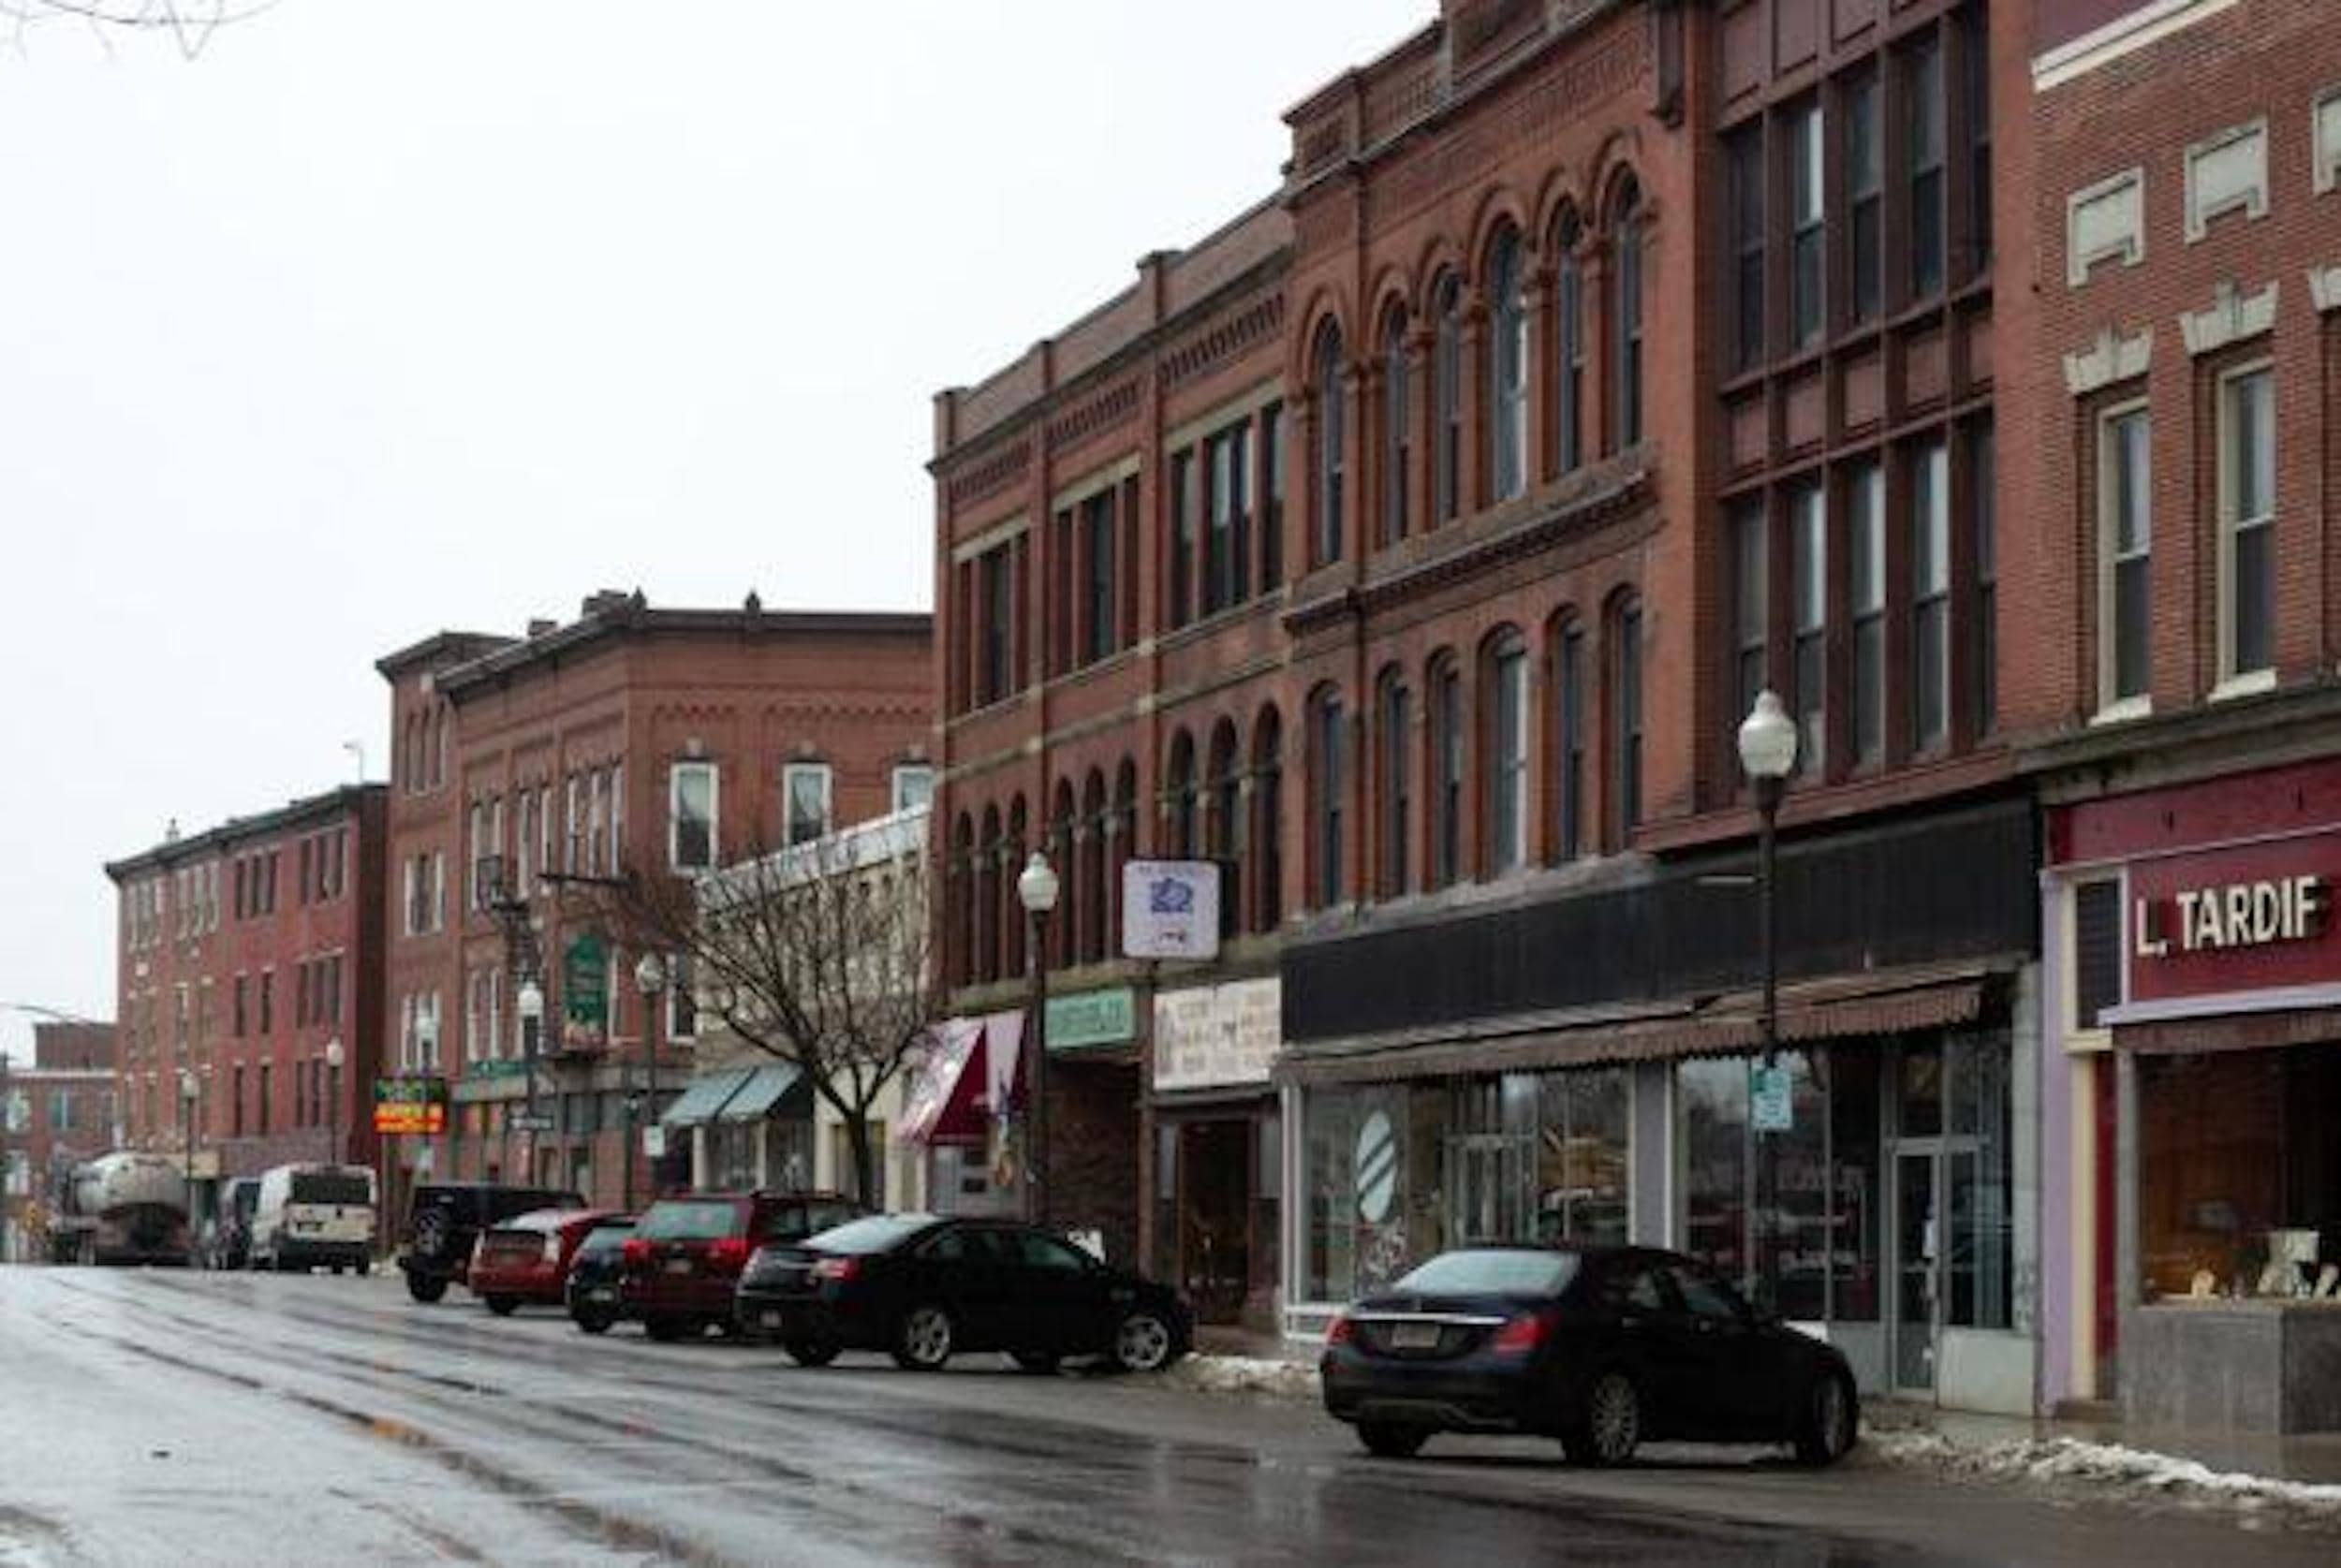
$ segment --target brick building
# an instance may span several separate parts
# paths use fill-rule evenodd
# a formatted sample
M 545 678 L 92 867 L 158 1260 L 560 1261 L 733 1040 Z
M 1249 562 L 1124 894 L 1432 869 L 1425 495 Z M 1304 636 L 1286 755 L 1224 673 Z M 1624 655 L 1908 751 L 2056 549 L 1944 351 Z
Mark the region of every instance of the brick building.
M 197 835 L 178 836 L 105 868 L 119 890 L 117 1110 L 125 1148 L 190 1152 L 200 1204 L 217 1182 L 292 1161 L 374 1162 L 375 1146 L 364 1092 L 380 1062 L 380 926 L 386 793 L 382 785 L 355 784 L 318 794 L 256 816 L 233 818 Z M 326 1058 L 338 1040 L 344 1060 L 337 1069 Z
M 103 1022 L 50 1020 L 34 1024 L 34 1059 L 29 1068 L 0 1059 L 0 1262 L 43 1258 L 47 1221 L 74 1165 L 110 1150 L 114 1133 L 114 1030 Z
M 2341 1426 L 2341 1398 L 2301 1369 L 2335 1351 L 2326 1317 L 2291 1311 L 2287 1297 L 2332 1277 L 2341 1221 L 2340 936 L 2327 916 L 2341 866 L 2341 746 L 2334 673 L 2341 650 L 2334 396 L 2341 380 L 2341 45 L 2322 10 L 2266 0 L 2038 0 L 2029 18 L 2027 112 L 2010 123 L 2039 242 L 2019 330 L 2026 359 L 2010 457 L 2029 489 L 2010 500 L 2035 522 L 2006 557 L 2010 621 L 2043 629 L 2028 658 L 2008 665 L 2003 714 L 2047 810 L 2041 1217 L 2043 1401 L 2119 1400 L 2137 1420 L 2264 1430 Z
M 1144 1094 L 1144 1153 L 1115 1187 L 1059 1198 L 1114 1237 L 1134 1206 L 1150 1262 L 1216 1291 L 1224 1269 L 1191 1255 L 1199 1202 L 1224 1229 L 1235 1170 L 1249 1180 L 1246 1307 L 1305 1336 L 1356 1292 L 1453 1241 L 1544 1234 L 1655 1240 L 1701 1253 L 1847 1346 L 1864 1380 L 1969 1403 L 2029 1407 L 2028 1255 L 2012 1195 L 2029 1176 L 2010 1085 L 2032 1055 L 2033 825 L 1997 716 L 1995 236 L 2024 228 L 1992 177 L 1992 127 L 2028 85 L 1977 4 L 1760 0 L 1723 6 L 1449 0 L 1430 25 L 1295 107 L 1284 187 L 1192 251 L 1148 257 L 1136 286 L 987 381 L 939 400 L 936 458 L 948 944 L 960 1014 L 1011 1035 L 1022 957 L 1014 868 L 1032 846 L 1070 870 L 1050 951 L 1060 993 L 1138 989 L 1129 1035 L 1091 1048 L 1099 1109 Z M 1180 989 L 1273 980 L 1274 1098 L 1242 1101 L 1258 1136 L 1185 1142 L 1190 1106 L 1160 1038 L 1205 1005 L 1110 957 L 1119 861 L 1134 854 L 1221 858 L 1239 939 Z M 1788 699 L 1804 743 L 1783 818 L 1779 923 L 1789 1127 L 1758 1135 L 1750 1092 L 1760 949 L 1735 727 L 1763 687 Z M 1958 1282 L 1926 1241 L 1957 1219 Z M 1240 994 L 1200 1027 L 1245 1039 Z
M 688 1176 L 680 1150 L 658 1173 L 636 1163 L 627 1127 L 655 1115 L 690 1077 L 693 1025 L 687 985 L 670 986 L 655 1009 L 635 988 L 636 956 L 593 913 L 592 881 L 635 870 L 697 872 L 924 796 L 931 729 L 929 618 L 919 614 L 766 612 L 755 599 L 730 611 L 652 608 L 639 595 L 600 593 L 566 626 L 539 621 L 520 640 L 444 633 L 379 662 L 391 689 L 396 763 L 386 899 L 390 956 L 383 1018 L 391 1071 L 448 1080 L 454 1106 L 444 1138 L 400 1138 L 394 1178 L 524 1179 L 534 1177 L 619 1204 L 634 1170 L 636 1197 Z M 551 1130 L 531 1132 L 511 1125 L 530 1101 L 520 1003 L 523 967 L 536 963 L 545 1002 L 535 1103 Z

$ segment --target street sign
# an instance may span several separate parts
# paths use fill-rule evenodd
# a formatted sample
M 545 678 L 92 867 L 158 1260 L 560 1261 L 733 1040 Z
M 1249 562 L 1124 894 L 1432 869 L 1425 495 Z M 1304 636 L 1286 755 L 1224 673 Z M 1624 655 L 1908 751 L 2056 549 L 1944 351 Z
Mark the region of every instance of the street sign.
M 556 1118 L 550 1112 L 513 1111 L 507 1114 L 506 1123 L 508 1130 L 514 1132 L 543 1134 L 554 1132 L 556 1124 Z
M 1754 1065 L 1750 1070 L 1750 1124 L 1759 1133 L 1789 1132 L 1793 1129 L 1793 1106 L 1790 1075 L 1788 1067 Z
M 1125 865 L 1123 955 L 1135 959 L 1211 959 L 1217 955 L 1219 935 L 1220 868 L 1215 862 L 1189 860 L 1133 860 Z
M 641 1128 L 643 1153 L 651 1159 L 663 1159 L 667 1150 L 666 1128 L 662 1124 L 654 1123 Z

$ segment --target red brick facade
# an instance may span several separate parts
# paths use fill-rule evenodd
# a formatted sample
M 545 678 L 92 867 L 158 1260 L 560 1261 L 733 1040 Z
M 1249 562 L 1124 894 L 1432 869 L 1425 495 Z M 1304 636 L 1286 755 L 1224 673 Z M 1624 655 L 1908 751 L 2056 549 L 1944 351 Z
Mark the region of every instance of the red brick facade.
M 47 1220 L 73 1166 L 110 1150 L 115 1114 L 113 1028 L 106 1024 L 44 1021 L 34 1024 L 34 1059 L 30 1068 L 0 1062 L 0 1260 L 39 1259 Z

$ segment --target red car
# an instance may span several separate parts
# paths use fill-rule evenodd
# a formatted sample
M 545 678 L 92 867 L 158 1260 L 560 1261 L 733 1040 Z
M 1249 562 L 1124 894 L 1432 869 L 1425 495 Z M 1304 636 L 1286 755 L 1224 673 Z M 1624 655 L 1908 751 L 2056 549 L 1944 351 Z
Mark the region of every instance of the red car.
M 467 1286 L 496 1315 L 508 1315 L 523 1304 L 564 1306 L 567 1276 L 580 1244 L 592 1228 L 620 1215 L 608 1209 L 567 1209 L 537 1210 L 511 1218 L 481 1234 L 467 1271 Z
M 866 1209 L 855 1200 L 832 1194 L 759 1192 L 690 1194 L 663 1199 L 644 1212 L 623 1250 L 621 1296 L 625 1316 L 640 1319 L 650 1339 L 671 1341 L 713 1325 L 732 1330 L 735 1284 L 751 1255 L 768 1242 L 792 1243 L 861 1215 Z

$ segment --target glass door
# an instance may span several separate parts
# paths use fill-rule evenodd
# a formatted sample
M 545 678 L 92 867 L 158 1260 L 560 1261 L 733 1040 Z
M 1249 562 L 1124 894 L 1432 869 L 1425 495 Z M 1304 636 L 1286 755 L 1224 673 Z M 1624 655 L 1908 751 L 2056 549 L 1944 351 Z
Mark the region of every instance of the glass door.
M 1931 1393 L 1936 1386 L 1936 1349 L 1941 1316 L 1941 1259 L 1944 1209 L 1941 1151 L 1932 1146 L 1915 1150 L 1906 1145 L 1895 1153 L 1895 1241 L 1892 1342 L 1892 1384 L 1895 1389 Z

